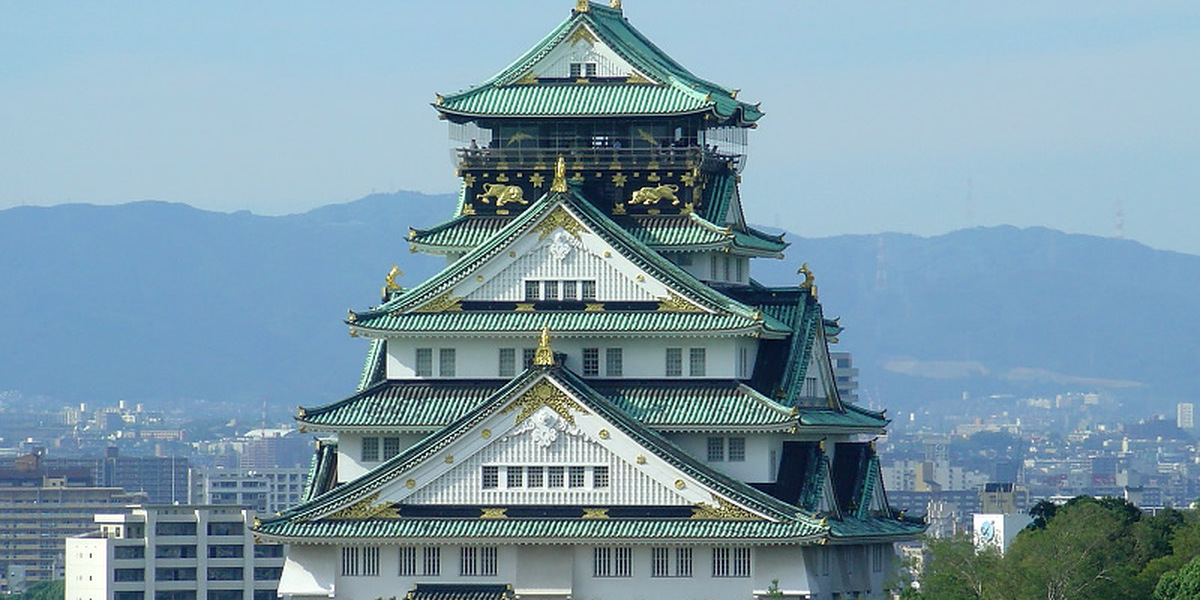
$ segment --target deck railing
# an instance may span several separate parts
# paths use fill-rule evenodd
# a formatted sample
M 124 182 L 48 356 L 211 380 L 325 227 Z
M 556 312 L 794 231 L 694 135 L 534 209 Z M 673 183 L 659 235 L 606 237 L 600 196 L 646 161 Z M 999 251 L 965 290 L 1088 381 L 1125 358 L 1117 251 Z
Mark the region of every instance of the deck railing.
M 608 169 L 612 168 L 631 169 L 645 169 L 651 163 L 657 163 L 659 170 L 681 170 L 697 166 L 704 170 L 718 170 L 731 163 L 736 171 L 740 172 L 745 160 L 745 155 L 726 155 L 696 146 L 671 147 L 654 148 L 587 147 L 563 148 L 459 148 L 455 150 L 459 169 L 495 169 L 502 166 L 509 169 L 552 169 L 560 156 L 565 157 L 569 169 L 580 163 L 587 168 Z

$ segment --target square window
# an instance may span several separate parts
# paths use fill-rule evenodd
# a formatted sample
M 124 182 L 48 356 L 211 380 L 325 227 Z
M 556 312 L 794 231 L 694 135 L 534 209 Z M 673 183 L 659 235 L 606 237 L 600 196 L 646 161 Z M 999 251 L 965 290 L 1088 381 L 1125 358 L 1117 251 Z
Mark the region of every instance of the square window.
M 453 348 L 444 348 L 439 350 L 439 375 L 442 377 L 454 377 L 456 374 L 456 350 Z
M 593 488 L 605 488 L 609 487 L 609 468 L 606 466 L 596 466 L 593 471 Z
M 581 488 L 585 486 L 585 478 L 586 468 L 581 466 L 573 466 L 568 469 L 569 481 L 569 487 L 574 488 Z
M 591 301 L 597 299 L 596 281 L 580 281 L 582 301 Z
M 578 290 L 576 281 L 562 281 L 562 296 L 563 300 L 578 300 Z
M 591 78 L 597 76 L 597 71 L 598 63 L 590 62 L 585 64 L 585 76 Z
M 720 437 L 709 437 L 707 440 L 707 458 L 708 462 L 723 462 L 725 459 L 725 449 L 724 438 Z
M 545 468 L 541 466 L 531 466 L 527 468 L 527 473 L 528 487 L 535 488 L 540 488 L 544 486 Z
M 744 462 L 746 456 L 745 437 L 730 437 L 727 441 L 727 460 L 731 462 Z
M 365 462 L 379 461 L 379 438 L 375 437 L 364 437 L 362 440 L 362 445 L 361 460 Z
M 689 354 L 689 374 L 692 376 L 706 376 L 706 348 L 691 348 Z
M 580 79 L 583 75 L 583 63 L 570 63 L 569 70 L 570 78 L 575 79 Z
M 498 371 L 500 376 L 505 377 L 513 377 L 516 373 L 516 352 L 515 348 L 499 348 L 499 367 Z
M 541 286 L 539 281 L 525 281 L 525 301 L 536 301 L 540 300 L 540 292 Z
M 583 348 L 583 376 L 599 376 L 599 348 Z
M 560 299 L 559 294 L 559 283 L 556 281 L 544 281 L 544 290 L 543 299 L 549 301 L 556 301 Z
M 482 487 L 485 489 L 494 489 L 499 487 L 499 467 L 495 466 L 482 466 Z
M 560 488 L 564 487 L 564 467 L 558 466 L 552 466 L 547 468 L 547 487 L 552 488 Z
M 623 354 L 621 348 L 606 348 L 606 355 L 605 369 L 607 377 L 621 377 L 623 374 Z
M 534 357 L 535 359 L 536 349 L 532 348 L 523 348 L 522 351 L 522 364 L 524 369 L 527 369 L 533 365 Z
M 519 466 L 508 466 L 505 471 L 506 473 L 506 488 L 517 488 L 524 487 L 524 468 Z
M 433 355 L 431 348 L 416 348 L 416 363 L 415 368 L 416 376 L 421 377 L 432 377 L 433 373 L 432 357 Z
M 382 438 L 383 444 L 383 460 L 389 459 L 399 454 L 400 448 L 400 440 L 396 437 L 388 437 Z
M 666 376 L 671 377 L 677 377 L 682 376 L 682 348 L 666 348 L 666 362 L 665 366 Z

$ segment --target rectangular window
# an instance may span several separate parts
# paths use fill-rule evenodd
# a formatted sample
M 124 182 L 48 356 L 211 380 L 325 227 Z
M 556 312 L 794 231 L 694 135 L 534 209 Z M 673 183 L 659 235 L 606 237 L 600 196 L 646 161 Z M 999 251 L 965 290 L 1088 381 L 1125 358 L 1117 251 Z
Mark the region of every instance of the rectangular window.
M 727 441 L 727 460 L 731 462 L 744 462 L 746 456 L 745 441 L 745 437 L 730 437 Z
M 718 437 L 709 437 L 707 440 L 707 458 L 708 462 L 723 462 L 725 459 L 725 451 L 724 438 Z
M 239 589 L 209 589 L 206 593 L 206 600 L 244 600 L 243 590 Z
M 436 576 L 440 575 L 440 548 L 436 547 L 425 547 L 423 550 L 423 576 Z
M 583 360 L 583 376 L 599 376 L 599 348 L 584 348 L 582 352 Z
M 713 548 L 713 577 L 750 577 L 751 567 L 751 561 L 750 548 Z
M 371 462 L 379 460 L 379 438 L 375 437 L 363 437 L 362 442 L 361 460 L 364 462 Z
M 583 63 L 570 63 L 569 70 L 570 78 L 574 79 L 578 79 L 583 77 Z
M 195 558 L 197 555 L 197 547 L 194 545 L 157 545 L 155 549 L 155 558 Z
M 460 576 L 495 576 L 497 568 L 497 547 L 484 547 L 480 548 L 470 547 L 465 547 L 460 549 Z
M 568 469 L 569 481 L 569 487 L 574 488 L 581 488 L 585 486 L 585 479 L 586 467 L 573 466 Z
M 211 536 L 231 536 L 235 535 L 239 536 L 243 534 L 244 524 L 239 521 L 237 522 L 211 522 L 207 524 L 207 533 Z
M 732 577 L 750 577 L 751 573 L 751 548 L 732 548 Z
M 208 548 L 208 558 L 243 558 L 244 547 L 241 545 L 210 545 Z
M 240 567 L 208 567 L 207 574 L 208 581 L 239 581 L 243 580 L 243 569 Z
M 740 348 L 739 351 L 738 377 L 744 379 L 750 377 L 749 358 L 749 350 L 746 348 Z
M 482 487 L 485 489 L 494 489 L 499 487 L 499 466 L 482 466 Z
M 140 559 L 145 557 L 145 546 L 114 546 L 114 559 Z
M 456 350 L 453 348 L 444 348 L 439 350 L 439 377 L 454 377 L 456 374 Z
M 114 569 L 113 572 L 114 581 L 119 582 L 127 582 L 144 581 L 145 579 L 144 569 L 140 568 L 135 568 L 131 569 Z
M 593 471 L 593 488 L 605 488 L 609 487 L 609 470 L 607 466 L 596 466 Z
M 712 577 L 729 577 L 731 568 L 730 561 L 730 548 L 713 548 L 712 555 Z
M 144 591 L 114 591 L 113 596 L 113 600 L 145 600 Z M 272 591 L 273 595 L 276 592 Z
M 715 254 L 710 257 L 710 262 L 711 280 L 718 280 L 718 258 Z
M 540 282 L 536 281 L 525 281 L 525 301 L 536 301 L 540 300 Z
M 534 357 L 535 359 L 536 349 L 532 348 L 523 348 L 522 351 L 522 364 L 524 369 L 527 369 L 533 365 Z
M 396 437 L 387 437 L 382 439 L 383 443 L 383 453 L 382 457 L 384 460 L 390 459 L 400 453 L 400 440 Z
M 665 372 L 667 377 L 677 377 L 682 376 L 682 348 L 666 348 L 666 355 Z
M 744 261 L 740 259 L 735 259 L 736 275 L 736 281 L 739 282 L 743 281 L 744 275 Z
M 555 301 L 559 300 L 559 283 L 556 281 L 545 281 L 543 284 L 543 299 L 549 301 Z
M 587 301 L 597 300 L 596 281 L 580 281 L 582 300 Z
M 357 576 L 360 572 L 359 548 L 355 547 L 343 547 L 341 553 L 341 575 L 346 576 Z
M 562 296 L 563 300 L 578 300 L 577 281 L 562 281 Z
M 155 526 L 156 535 L 171 536 L 192 536 L 196 535 L 196 523 L 192 522 L 158 522 Z
M 432 348 L 416 348 L 416 357 L 415 372 L 418 377 L 433 377 Z
M 379 576 L 380 547 L 364 547 L 362 550 L 362 575 L 367 576 Z
M 283 546 L 278 544 L 255 544 L 253 554 L 254 558 L 280 558 L 284 556 L 283 550 Z
M 277 591 L 273 589 L 259 589 L 253 590 L 253 595 L 252 600 L 278 600 Z
M 885 555 L 885 550 L 887 546 L 880 544 L 872 545 L 872 571 L 878 573 L 884 571 Z
M 155 579 L 161 581 L 197 581 L 197 569 L 193 567 L 190 568 L 156 568 L 155 573 Z
M 724 269 L 724 281 L 731 281 L 731 261 L 730 257 L 726 256 L 723 261 Z
M 628 547 L 619 547 L 613 549 L 613 577 L 632 577 L 632 548 Z
M 603 577 L 612 577 L 612 548 L 600 547 L 602 548 L 594 548 L 593 553 L 593 576 L 598 578 Z
M 524 487 L 524 468 L 519 466 L 509 466 L 505 468 L 506 476 L 506 488 L 519 488 Z
M 503 377 L 513 377 L 516 373 L 516 353 L 515 348 L 499 348 L 499 375 Z
M 584 64 L 584 72 L 586 77 L 591 78 L 596 77 L 598 64 L 593 62 L 589 62 Z
M 706 375 L 706 348 L 691 348 L 689 354 L 689 374 L 694 377 Z
M 417 564 L 417 548 L 413 547 L 399 547 L 399 559 L 398 576 L 413 576 L 418 575 Z
M 552 466 L 547 468 L 547 487 L 552 488 L 560 488 L 564 487 L 564 467 L 558 466 Z
M 670 552 L 668 548 L 660 548 L 656 547 L 652 549 L 652 567 L 651 576 L 658 578 L 670 576 L 669 560 Z
M 686 547 L 676 548 L 676 557 L 675 576 L 680 577 L 692 577 L 692 549 Z
M 605 366 L 607 377 L 621 377 L 623 374 L 623 354 L 621 348 L 607 348 Z
M 527 468 L 528 482 L 528 487 L 533 488 L 540 488 L 544 486 L 544 467 L 538 466 L 532 466 Z

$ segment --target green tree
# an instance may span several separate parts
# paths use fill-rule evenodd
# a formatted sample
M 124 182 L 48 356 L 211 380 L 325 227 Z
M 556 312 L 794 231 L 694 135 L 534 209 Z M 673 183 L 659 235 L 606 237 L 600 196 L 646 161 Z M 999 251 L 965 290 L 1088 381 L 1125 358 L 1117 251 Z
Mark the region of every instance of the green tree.
M 1009 549 L 1005 561 L 1014 574 L 1010 579 L 1011 586 L 1007 591 L 1019 598 L 1053 600 L 1074 600 L 1134 597 L 1132 576 L 1139 571 L 1131 562 L 1134 546 L 1128 531 L 1132 517 L 1122 505 L 1111 502 L 1105 503 L 1094 501 L 1074 502 L 1058 509 L 1043 529 L 1026 530 L 1019 535 Z
M 1001 581 L 1001 556 L 995 549 L 988 549 L 977 553 L 970 537 L 964 534 L 949 538 L 929 539 L 924 566 L 920 579 L 920 597 L 932 600 L 978 600 L 996 597 Z
M 1154 600 L 1200 600 L 1200 556 L 1196 556 L 1178 570 L 1171 571 L 1163 575 L 1156 587 L 1154 593 Z

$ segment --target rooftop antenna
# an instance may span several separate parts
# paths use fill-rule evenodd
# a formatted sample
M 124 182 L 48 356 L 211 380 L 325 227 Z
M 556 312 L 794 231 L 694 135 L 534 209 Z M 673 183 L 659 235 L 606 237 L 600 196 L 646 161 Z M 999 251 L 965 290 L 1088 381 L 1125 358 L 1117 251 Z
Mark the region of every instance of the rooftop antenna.
M 1117 200 L 1116 221 L 1116 239 L 1120 240 L 1124 238 L 1124 225 L 1123 204 L 1121 200 Z

